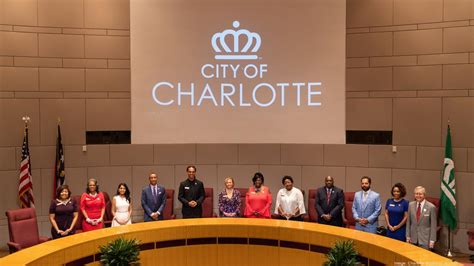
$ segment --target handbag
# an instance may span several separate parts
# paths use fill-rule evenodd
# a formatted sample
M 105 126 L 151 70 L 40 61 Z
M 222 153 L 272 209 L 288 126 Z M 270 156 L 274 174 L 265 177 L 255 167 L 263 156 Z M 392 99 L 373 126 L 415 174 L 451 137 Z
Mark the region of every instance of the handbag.
M 378 235 L 386 236 L 387 234 L 387 228 L 384 226 L 378 226 L 376 232 L 377 236 Z

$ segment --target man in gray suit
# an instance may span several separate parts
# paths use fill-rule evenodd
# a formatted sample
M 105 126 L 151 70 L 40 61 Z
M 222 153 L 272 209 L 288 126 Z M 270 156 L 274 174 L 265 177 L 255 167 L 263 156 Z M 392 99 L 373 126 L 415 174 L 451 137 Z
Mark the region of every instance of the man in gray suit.
M 355 229 L 358 230 L 370 233 L 376 233 L 378 225 L 378 218 L 381 212 L 381 208 L 380 195 L 376 192 L 371 189 L 371 178 L 367 176 L 361 177 L 361 186 L 362 190 L 355 193 L 354 200 L 352 208 L 353 217 L 356 221 L 356 225 Z
M 437 221 L 436 206 L 425 200 L 426 191 L 424 187 L 420 186 L 415 188 L 414 193 L 415 201 L 409 203 L 406 236 L 407 242 L 414 244 L 426 249 L 433 249 L 436 240 L 437 228 Z
M 149 185 L 143 188 L 141 198 L 141 204 L 144 211 L 144 221 L 146 222 L 150 221 L 163 220 L 163 211 L 165 207 L 166 201 L 166 192 L 164 187 L 157 184 L 157 180 L 158 176 L 154 173 L 149 174 Z

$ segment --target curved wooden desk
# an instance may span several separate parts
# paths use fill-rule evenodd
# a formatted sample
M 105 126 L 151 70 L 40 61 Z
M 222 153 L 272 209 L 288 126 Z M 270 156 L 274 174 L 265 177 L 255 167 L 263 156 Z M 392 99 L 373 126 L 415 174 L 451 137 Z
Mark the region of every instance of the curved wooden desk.
M 406 243 L 375 235 L 348 229 L 310 223 L 279 220 L 217 218 L 199 219 L 176 220 L 142 223 L 93 231 L 47 242 L 21 251 L 0 259 L 0 265 L 99 265 L 98 246 L 118 237 L 135 238 L 142 242 L 140 256 L 142 265 L 226 265 L 259 265 L 321 265 L 325 260 L 325 254 L 337 239 L 353 239 L 364 265 L 414 265 L 414 262 L 426 265 L 461 265 L 446 258 Z

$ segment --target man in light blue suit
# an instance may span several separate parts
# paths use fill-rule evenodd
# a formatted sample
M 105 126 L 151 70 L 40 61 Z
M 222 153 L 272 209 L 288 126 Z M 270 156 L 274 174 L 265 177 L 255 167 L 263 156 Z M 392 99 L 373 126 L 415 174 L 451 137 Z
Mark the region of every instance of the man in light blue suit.
M 370 189 L 371 183 L 371 178 L 367 176 L 361 177 L 361 185 L 362 191 L 356 192 L 352 208 L 353 217 L 356 222 L 356 230 L 372 233 L 376 233 L 378 225 L 378 218 L 381 212 L 381 206 L 380 195 Z
M 163 211 L 165 207 L 166 201 L 166 193 L 165 188 L 157 184 L 157 176 L 154 172 L 149 175 L 149 180 L 150 184 L 143 188 L 141 198 L 141 204 L 144 211 L 144 221 L 146 222 L 150 221 L 163 220 Z

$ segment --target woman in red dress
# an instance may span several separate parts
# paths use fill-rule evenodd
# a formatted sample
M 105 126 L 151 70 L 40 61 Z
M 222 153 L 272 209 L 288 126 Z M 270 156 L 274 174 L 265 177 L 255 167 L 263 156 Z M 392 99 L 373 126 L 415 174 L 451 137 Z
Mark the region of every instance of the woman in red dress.
M 88 180 L 86 192 L 82 194 L 80 202 L 80 208 L 84 218 L 82 222 L 82 228 L 84 232 L 103 228 L 103 219 L 105 211 L 105 201 L 103 193 L 99 192 L 99 188 L 97 184 L 97 180 L 92 178 Z
M 264 180 L 263 176 L 260 172 L 256 172 L 252 180 L 254 185 L 250 187 L 246 195 L 246 205 L 244 215 L 248 218 L 263 218 L 270 219 L 270 209 L 272 202 L 272 197 L 269 189 L 265 186 L 263 186 Z

